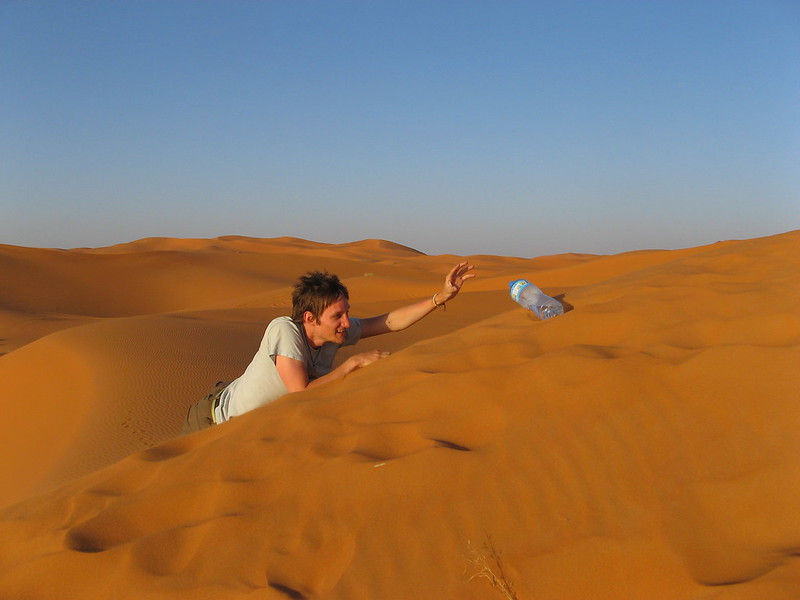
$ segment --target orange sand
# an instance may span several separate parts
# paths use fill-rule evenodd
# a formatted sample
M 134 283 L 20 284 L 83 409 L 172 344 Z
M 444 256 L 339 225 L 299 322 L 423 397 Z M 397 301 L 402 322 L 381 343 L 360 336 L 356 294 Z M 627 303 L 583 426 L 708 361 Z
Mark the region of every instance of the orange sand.
M 366 340 L 343 355 L 376 347 L 394 355 L 333 384 L 290 396 L 212 430 L 176 438 L 186 407 L 219 380 L 238 376 L 253 354 L 269 319 L 289 311 L 291 282 L 306 269 L 326 268 L 341 275 L 350 289 L 353 315 L 369 316 L 432 294 L 458 256 L 430 256 L 381 240 L 329 246 L 295 239 L 145 240 L 104 249 L 50 250 L 0 246 L 0 376 L 4 418 L 0 423 L 0 598 L 355 600 L 508 598 L 479 571 L 494 549 L 517 599 L 790 599 L 800 595 L 800 230 L 776 236 L 675 251 L 644 251 L 611 256 L 565 255 L 530 259 L 472 256 L 478 275 L 452 303 L 405 332 Z M 545 322 L 534 320 L 508 298 L 507 282 L 524 275 L 567 304 L 567 315 Z

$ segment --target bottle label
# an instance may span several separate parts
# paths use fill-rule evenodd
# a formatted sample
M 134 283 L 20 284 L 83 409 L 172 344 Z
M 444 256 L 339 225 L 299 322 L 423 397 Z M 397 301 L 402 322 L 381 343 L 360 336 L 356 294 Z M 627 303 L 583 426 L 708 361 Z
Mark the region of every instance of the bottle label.
M 523 289 L 531 285 L 528 281 L 522 279 L 514 282 L 510 290 L 510 294 L 513 300 L 519 302 L 519 297 Z

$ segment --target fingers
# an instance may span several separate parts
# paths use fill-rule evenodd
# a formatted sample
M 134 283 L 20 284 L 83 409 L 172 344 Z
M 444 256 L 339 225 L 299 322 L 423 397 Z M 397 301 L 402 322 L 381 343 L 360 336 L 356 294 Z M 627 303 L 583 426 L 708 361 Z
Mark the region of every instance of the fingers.
M 369 365 L 379 360 L 389 357 L 391 353 L 378 350 L 373 350 L 353 355 L 348 358 L 342 365 L 345 375 L 353 372 Z
M 469 273 L 474 269 L 474 265 L 469 264 L 466 260 L 453 267 L 446 277 L 447 284 L 457 288 L 461 286 L 459 285 L 468 279 L 475 277 L 475 273 Z
M 470 265 L 468 264 L 461 270 L 460 275 L 462 281 L 475 277 L 477 275 L 474 273 L 469 273 L 474 269 L 474 265 Z
M 360 366 L 365 366 L 377 361 L 388 357 L 392 354 L 389 352 L 378 350 L 373 350 L 357 355 Z

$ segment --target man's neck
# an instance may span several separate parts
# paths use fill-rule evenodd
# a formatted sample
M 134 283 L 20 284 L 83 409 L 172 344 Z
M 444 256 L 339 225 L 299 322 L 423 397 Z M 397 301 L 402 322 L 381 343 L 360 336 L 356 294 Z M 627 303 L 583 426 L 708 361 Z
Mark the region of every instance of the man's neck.
M 320 349 L 324 344 L 324 340 L 319 340 L 315 339 L 312 332 L 307 324 L 303 323 L 302 325 L 304 334 L 307 342 L 310 348 L 316 350 Z

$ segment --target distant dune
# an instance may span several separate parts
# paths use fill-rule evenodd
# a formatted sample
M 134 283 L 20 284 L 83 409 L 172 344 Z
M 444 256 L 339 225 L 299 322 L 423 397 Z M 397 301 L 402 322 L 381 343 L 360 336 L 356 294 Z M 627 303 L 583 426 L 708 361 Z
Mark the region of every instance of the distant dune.
M 800 598 L 800 232 L 673 251 L 650 250 L 607 256 L 571 254 L 533 258 L 470 256 L 478 275 L 453 302 L 404 332 L 366 340 L 341 356 L 373 348 L 391 350 L 393 356 L 329 385 L 292 395 L 208 431 L 179 437 L 186 408 L 219 381 L 238 377 L 251 358 L 270 319 L 290 312 L 292 282 L 310 268 L 338 273 L 350 290 L 353 316 L 370 316 L 432 295 L 458 256 L 430 256 L 389 241 L 371 240 L 332 245 L 290 238 L 147 239 L 106 248 L 61 250 L 0 246 L 0 378 L 5 418 L 0 421 L 0 598 L 25 600 L 84 599 L 442 600 L 587 600 L 778 600 Z M 566 315 L 538 322 L 509 299 L 507 282 L 525 276 L 565 303 Z

